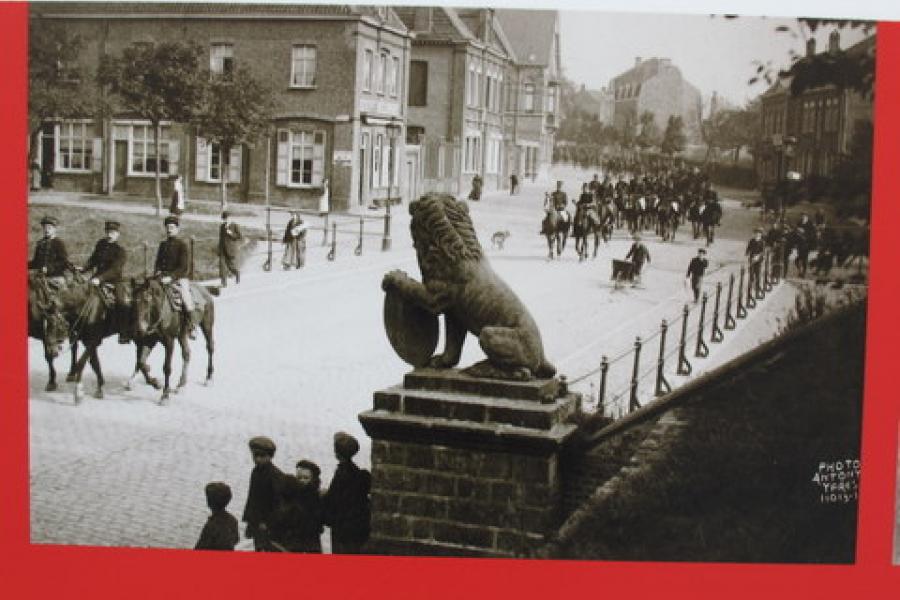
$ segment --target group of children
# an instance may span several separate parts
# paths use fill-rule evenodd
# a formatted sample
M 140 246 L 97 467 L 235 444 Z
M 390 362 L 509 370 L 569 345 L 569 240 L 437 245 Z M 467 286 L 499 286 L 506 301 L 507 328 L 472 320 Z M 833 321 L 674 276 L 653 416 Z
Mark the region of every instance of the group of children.
M 351 460 L 359 450 L 359 443 L 353 436 L 339 431 L 334 437 L 334 451 L 339 464 L 327 492 L 320 492 L 320 468 L 314 463 L 305 459 L 297 462 L 295 475 L 285 474 L 272 462 L 277 446 L 267 437 L 254 437 L 248 442 L 254 465 L 251 474 L 248 495 L 242 519 L 246 524 L 245 536 L 253 540 L 255 550 L 265 552 L 289 552 L 322 553 L 320 538 L 326 524 L 330 527 L 333 554 L 360 554 L 369 536 L 371 513 L 369 495 L 372 475 L 366 470 L 360 468 Z M 194 549 L 211 550 L 233 550 L 240 540 L 237 519 L 226 510 L 232 496 L 231 488 L 223 482 L 211 482 L 204 487 L 211 514 Z

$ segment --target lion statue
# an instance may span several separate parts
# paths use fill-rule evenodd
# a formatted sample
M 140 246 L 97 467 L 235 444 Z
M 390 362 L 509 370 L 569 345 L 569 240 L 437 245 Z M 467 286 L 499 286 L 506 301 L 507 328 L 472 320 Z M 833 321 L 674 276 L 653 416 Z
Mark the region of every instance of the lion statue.
M 395 292 L 405 302 L 420 308 L 436 318 L 443 313 L 445 324 L 445 347 L 443 353 L 431 357 L 427 365 L 437 368 L 449 368 L 458 364 L 467 332 L 476 335 L 487 359 L 464 370 L 466 374 L 477 377 L 519 380 L 553 377 L 557 370 L 545 357 L 540 333 L 534 320 L 522 302 L 510 288 L 491 268 L 478 241 L 466 204 L 447 195 L 429 194 L 410 204 L 411 232 L 423 281 L 419 283 L 400 270 L 389 271 L 383 278 L 382 287 L 388 293 Z

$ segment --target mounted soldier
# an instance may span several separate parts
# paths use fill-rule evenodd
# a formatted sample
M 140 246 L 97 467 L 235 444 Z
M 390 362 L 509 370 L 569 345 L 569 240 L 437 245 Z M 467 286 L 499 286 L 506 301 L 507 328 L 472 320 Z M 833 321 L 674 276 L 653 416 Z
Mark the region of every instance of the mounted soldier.
M 568 199 L 566 194 L 562 189 L 563 185 L 563 181 L 557 181 L 556 186 L 556 190 L 550 196 L 550 204 L 552 209 L 556 211 L 566 224 L 570 222 L 570 216 L 567 210 Z
M 190 261 L 188 245 L 178 236 L 180 225 L 178 217 L 171 215 L 164 219 L 167 237 L 159 246 L 154 267 L 155 275 L 160 277 L 160 281 L 166 285 L 176 285 L 180 293 L 184 312 L 187 320 L 188 334 L 191 339 L 195 339 L 195 331 L 200 315 L 194 315 L 194 304 L 190 289 L 189 277 Z
M 51 216 L 46 216 L 41 219 L 40 223 L 43 229 L 43 238 L 37 242 L 32 260 L 28 264 L 28 269 L 33 270 L 43 275 L 51 286 L 58 288 L 64 283 L 64 277 L 67 270 L 70 266 L 67 250 L 63 241 L 57 237 L 58 220 Z
M 113 320 L 119 333 L 119 343 L 127 343 L 131 340 L 128 332 L 130 324 L 130 304 L 124 279 L 124 272 L 127 259 L 127 252 L 118 242 L 120 234 L 120 224 L 115 221 L 106 221 L 104 228 L 106 235 L 97 242 L 92 253 L 84 267 L 91 277 L 90 282 L 94 287 L 111 289 L 113 296 L 114 304 L 111 308 L 113 315 Z

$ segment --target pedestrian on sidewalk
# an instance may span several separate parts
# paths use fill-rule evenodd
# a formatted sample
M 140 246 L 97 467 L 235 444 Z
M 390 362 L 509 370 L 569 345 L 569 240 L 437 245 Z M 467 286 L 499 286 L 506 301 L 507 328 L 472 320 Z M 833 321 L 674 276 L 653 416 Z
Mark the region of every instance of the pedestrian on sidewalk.
M 232 219 L 229 211 L 223 211 L 221 216 L 222 220 L 219 230 L 218 250 L 220 262 L 220 273 L 223 287 L 227 286 L 227 280 L 230 275 L 234 275 L 236 284 L 240 283 L 239 257 L 241 244 L 243 240 L 243 235 L 238 225 Z
M 210 482 L 205 487 L 206 500 L 211 514 L 201 532 L 200 536 L 194 548 L 196 550 L 210 550 L 233 551 L 235 546 L 239 541 L 239 531 L 237 519 L 225 509 L 232 498 L 232 492 L 229 486 L 222 482 Z
M 518 177 L 516 173 L 512 173 L 510 176 L 510 195 L 517 195 L 519 192 L 519 181 Z
M 371 474 L 353 463 L 352 459 L 359 449 L 359 442 L 352 436 L 344 432 L 337 432 L 334 437 L 334 451 L 339 463 L 328 490 L 323 498 L 324 522 L 331 528 L 332 554 L 359 554 L 369 537 L 371 513 L 369 496 L 371 485 Z
M 306 234 L 308 228 L 301 217 L 299 211 L 292 211 L 283 237 L 284 251 L 282 261 L 283 267 L 286 271 L 292 267 L 300 269 L 305 263 L 306 241 Z
M 634 279 L 633 286 L 636 286 L 641 280 L 641 273 L 644 263 L 650 263 L 651 259 L 649 251 L 646 246 L 642 243 L 640 235 L 636 234 L 633 237 L 633 243 L 624 260 L 630 260 L 633 266 L 633 273 Z
M 686 278 L 690 280 L 691 287 L 694 297 L 694 304 L 699 301 L 703 278 L 708 264 L 706 257 L 706 249 L 701 247 L 698 250 L 697 256 L 693 257 L 690 262 L 687 271 Z
M 274 443 L 269 437 L 260 436 L 250 439 L 249 446 L 254 466 L 251 472 L 248 495 L 242 519 L 246 524 L 245 536 L 254 540 L 254 549 L 259 552 L 273 551 L 270 541 L 269 524 L 273 515 L 278 508 L 283 494 L 285 474 L 272 463 L 276 448 Z
M 296 465 L 296 477 L 286 477 L 283 502 L 272 518 L 271 535 L 273 543 L 287 552 L 322 553 L 321 536 L 323 531 L 320 468 L 314 463 L 308 460 L 299 460 Z
M 330 196 L 328 179 L 326 177 L 323 181 L 323 190 L 319 200 L 318 208 L 319 216 L 323 217 L 330 212 Z
M 179 216 L 183 213 L 186 207 L 182 178 L 180 174 L 174 176 L 173 183 L 173 189 L 169 211 L 171 215 Z
M 481 197 L 483 181 L 480 175 L 476 173 L 472 179 L 471 190 L 468 196 L 468 199 L 474 201 L 479 201 Z
M 748 243 L 745 254 L 748 260 L 749 280 L 748 285 L 748 289 L 753 289 L 759 293 L 760 289 L 761 269 L 765 250 L 765 246 L 762 229 L 757 228 L 752 239 Z

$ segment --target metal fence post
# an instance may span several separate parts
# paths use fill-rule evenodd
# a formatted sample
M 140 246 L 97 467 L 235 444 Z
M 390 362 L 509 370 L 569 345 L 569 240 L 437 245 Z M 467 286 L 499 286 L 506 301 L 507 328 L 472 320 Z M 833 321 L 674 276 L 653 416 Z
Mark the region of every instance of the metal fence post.
M 359 238 L 357 247 L 354 252 L 356 256 L 360 256 L 362 253 L 363 244 L 364 226 L 364 217 L 360 216 Z
M 772 279 L 771 281 L 770 276 L 770 265 L 771 251 L 767 250 L 765 253 L 764 262 L 763 286 L 765 292 L 772 291 L 773 287 Z
M 741 265 L 737 298 L 737 305 L 736 314 L 737 318 L 746 318 L 747 314 L 747 311 L 743 303 L 744 301 L 744 296 L 743 289 L 744 283 L 745 267 Z
M 758 278 L 752 278 L 752 269 L 748 268 L 747 288 L 746 293 L 745 304 L 746 308 L 751 309 L 756 308 L 756 301 L 754 292 L 754 288 L 759 286 Z
M 711 335 L 711 341 L 717 343 L 722 341 L 724 336 L 722 330 L 719 326 L 719 321 L 720 299 L 722 290 L 722 286 L 721 282 L 717 282 L 716 287 L 716 292 L 713 315 Z
M 189 277 L 192 281 L 194 279 L 195 267 L 195 237 L 191 235 L 190 240 L 190 266 Z
M 667 322 L 664 318 L 661 323 L 660 346 L 658 361 L 655 395 L 658 396 L 671 392 L 671 387 L 664 375 L 665 347 L 668 326 Z
M 142 244 L 143 252 L 144 276 L 146 279 L 149 275 L 149 262 L 148 264 L 149 256 L 149 244 L 147 241 L 143 241 Z
M 734 275 L 732 272 L 730 275 L 725 317 L 724 320 L 724 328 L 728 330 L 733 330 L 737 326 L 731 309 L 732 305 L 734 281 Z
M 267 254 L 267 258 L 263 265 L 263 270 L 269 272 L 272 268 L 272 261 L 273 255 L 272 238 L 271 215 L 271 206 L 266 205 L 266 232 Z
M 333 222 L 332 227 L 332 241 L 331 248 L 327 256 L 328 261 L 333 261 L 336 256 L 336 228 L 337 224 Z M 326 234 L 327 236 L 327 229 Z
M 328 233 L 329 217 L 329 213 L 325 212 L 323 216 L 323 237 L 322 246 L 326 246 L 328 242 Z
M 629 412 L 639 409 L 641 406 L 637 399 L 638 393 L 639 360 L 642 343 L 641 338 L 638 336 L 635 341 L 633 371 L 630 389 L 630 393 Z
M 677 371 L 677 375 L 689 375 L 692 370 L 691 364 L 687 358 L 686 351 L 687 333 L 689 310 L 688 306 L 686 304 L 683 309 L 681 338 L 679 346 L 679 357 Z
M 601 414 L 605 414 L 603 410 L 605 407 L 605 396 L 607 385 L 607 379 L 609 364 L 607 356 L 603 355 L 601 359 L 601 377 L 600 388 L 598 394 L 598 406 L 601 410 Z
M 708 348 L 703 339 L 705 313 L 708 300 L 708 294 L 704 291 L 701 302 L 701 310 L 698 327 L 697 342 L 695 352 L 695 357 L 700 357 L 702 358 L 708 356 Z

